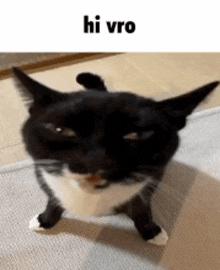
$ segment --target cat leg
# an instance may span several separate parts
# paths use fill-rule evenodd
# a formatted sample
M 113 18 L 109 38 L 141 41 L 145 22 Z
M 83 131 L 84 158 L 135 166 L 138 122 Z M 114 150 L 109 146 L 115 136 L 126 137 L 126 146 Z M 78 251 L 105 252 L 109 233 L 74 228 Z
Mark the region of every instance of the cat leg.
M 51 199 L 49 199 L 47 206 L 44 212 L 40 214 L 33 217 L 29 223 L 29 228 L 32 230 L 36 231 L 40 231 L 51 228 L 59 221 L 64 210 L 64 209 Z
M 149 200 L 148 203 L 144 202 L 143 201 L 139 195 L 138 195 L 135 197 L 124 206 L 124 211 L 126 215 L 130 217 L 133 221 L 136 228 L 144 240 L 148 241 L 149 243 L 161 246 L 166 244 L 168 240 L 168 236 L 165 230 L 159 226 L 153 221 L 150 204 Z
M 152 221 L 149 215 L 149 213 L 144 213 L 143 215 L 137 216 L 133 218 L 134 224 L 136 228 L 144 240 L 148 241 L 149 243 L 161 246 L 166 244 L 168 240 L 168 236 L 165 230 L 156 224 Z

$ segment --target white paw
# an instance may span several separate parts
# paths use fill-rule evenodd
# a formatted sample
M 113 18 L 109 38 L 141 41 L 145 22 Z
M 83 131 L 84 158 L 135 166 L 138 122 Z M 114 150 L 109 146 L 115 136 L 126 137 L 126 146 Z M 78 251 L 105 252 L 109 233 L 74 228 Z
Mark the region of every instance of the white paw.
M 160 246 L 166 245 L 167 242 L 169 237 L 168 236 L 166 232 L 163 228 L 161 228 L 161 232 L 152 239 L 151 239 L 146 242 Z
M 33 230 L 34 231 L 43 231 L 46 230 L 42 227 L 40 227 L 40 223 L 38 219 L 38 216 L 40 215 L 37 215 L 35 216 L 30 220 L 29 225 L 29 229 Z

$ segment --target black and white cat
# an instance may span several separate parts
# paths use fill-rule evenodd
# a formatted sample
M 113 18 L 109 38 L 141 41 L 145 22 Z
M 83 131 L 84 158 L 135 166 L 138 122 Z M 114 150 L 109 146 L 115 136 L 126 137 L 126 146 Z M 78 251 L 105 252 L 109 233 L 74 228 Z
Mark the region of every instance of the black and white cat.
M 103 81 L 99 76 L 89 73 L 82 73 L 77 76 L 77 82 L 87 89 L 71 93 L 62 93 L 48 88 L 32 79 L 18 68 L 13 68 L 12 72 L 18 88 L 22 96 L 28 103 L 30 116 L 23 126 L 22 132 L 27 151 L 35 161 L 35 168 L 38 181 L 48 197 L 48 203 L 45 211 L 31 219 L 29 227 L 33 230 L 49 229 L 59 221 L 64 210 L 67 209 L 74 213 L 97 216 L 124 213 L 131 218 L 143 239 L 158 245 L 164 245 L 168 239 L 166 231 L 153 222 L 150 204 L 152 194 L 162 179 L 165 168 L 177 149 L 179 144 L 178 131 L 185 126 L 187 117 L 195 108 L 220 82 L 213 82 L 181 96 L 158 102 L 135 94 L 123 92 L 108 92 Z

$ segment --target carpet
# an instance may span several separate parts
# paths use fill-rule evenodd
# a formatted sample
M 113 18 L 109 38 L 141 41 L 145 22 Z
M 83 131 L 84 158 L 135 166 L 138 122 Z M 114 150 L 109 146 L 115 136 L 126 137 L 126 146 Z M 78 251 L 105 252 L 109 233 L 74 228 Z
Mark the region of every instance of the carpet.
M 57 226 L 45 232 L 38 233 L 30 231 L 28 227 L 29 220 L 44 209 L 47 198 L 36 183 L 31 159 L 20 162 L 0 166 L 0 196 L 1 200 L 0 209 L 1 214 L 0 225 L 0 269 L 9 270 L 51 269 L 94 270 L 100 269 L 105 270 L 157 269 L 194 270 L 220 269 L 219 253 L 220 249 L 220 133 L 220 107 L 193 114 L 189 119 L 187 127 L 180 132 L 181 140 L 181 145 L 167 169 L 161 186 L 153 196 L 153 214 L 156 221 L 166 229 L 170 237 L 168 243 L 165 247 L 159 247 L 143 241 L 135 229 L 131 220 L 123 216 L 112 216 L 97 218 L 92 217 L 86 218 L 66 212 Z

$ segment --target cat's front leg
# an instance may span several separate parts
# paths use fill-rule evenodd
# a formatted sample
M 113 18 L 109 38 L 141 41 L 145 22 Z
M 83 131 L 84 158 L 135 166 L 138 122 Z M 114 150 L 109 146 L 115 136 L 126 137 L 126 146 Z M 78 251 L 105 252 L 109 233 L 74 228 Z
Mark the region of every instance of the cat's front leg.
M 149 243 L 154 244 L 159 246 L 166 245 L 166 244 L 168 240 L 168 236 L 165 230 L 164 229 L 153 222 L 151 221 L 149 221 L 149 215 L 145 213 L 145 214 L 140 215 L 133 218 L 134 224 L 140 234 L 144 240 L 148 241 Z
M 37 231 L 41 231 L 43 230 L 52 228 L 60 219 L 64 209 L 57 204 L 57 203 L 53 201 L 55 200 L 49 199 L 47 206 L 44 212 L 40 214 L 37 215 L 30 220 L 29 224 L 29 228 L 32 230 Z
M 124 208 L 124 212 L 134 221 L 134 224 L 136 228 L 144 240 L 148 241 L 149 243 L 161 246 L 166 244 L 168 240 L 168 236 L 165 230 L 159 226 L 155 223 L 153 221 L 150 204 L 150 200 L 147 202 L 143 202 L 143 201 L 139 195 L 135 196 L 132 200 L 128 202 Z

